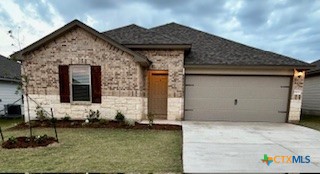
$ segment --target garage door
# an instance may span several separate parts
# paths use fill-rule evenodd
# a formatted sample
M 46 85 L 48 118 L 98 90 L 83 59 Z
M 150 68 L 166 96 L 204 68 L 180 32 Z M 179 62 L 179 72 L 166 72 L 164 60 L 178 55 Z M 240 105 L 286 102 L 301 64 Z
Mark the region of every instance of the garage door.
M 186 78 L 185 115 L 185 120 L 212 121 L 253 121 L 276 122 L 286 122 L 287 109 L 288 101 L 290 78 L 288 77 L 262 76 L 215 76 L 193 75 L 187 75 Z

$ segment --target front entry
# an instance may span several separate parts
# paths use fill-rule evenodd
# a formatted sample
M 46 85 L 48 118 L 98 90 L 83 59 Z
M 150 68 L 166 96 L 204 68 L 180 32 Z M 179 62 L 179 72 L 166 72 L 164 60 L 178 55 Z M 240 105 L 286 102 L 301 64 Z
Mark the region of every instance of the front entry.
M 149 71 L 149 80 L 148 101 L 148 113 L 153 114 L 155 119 L 167 119 L 167 108 L 168 88 L 168 72 L 166 71 Z

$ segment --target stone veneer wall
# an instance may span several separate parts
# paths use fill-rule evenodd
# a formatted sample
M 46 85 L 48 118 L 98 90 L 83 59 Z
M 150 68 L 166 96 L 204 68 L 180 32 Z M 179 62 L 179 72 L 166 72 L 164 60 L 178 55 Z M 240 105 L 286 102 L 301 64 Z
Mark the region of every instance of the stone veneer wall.
M 141 54 L 146 56 L 153 64 L 148 68 L 151 70 L 168 70 L 168 103 L 167 120 L 180 120 L 183 118 L 184 104 L 184 50 L 146 50 L 144 51 L 137 51 Z M 145 71 L 145 91 L 148 91 L 148 82 L 147 71 Z M 146 96 L 145 105 L 146 107 L 144 111 L 147 112 L 147 94 Z
M 23 74 L 27 75 L 29 79 L 28 89 L 30 97 L 43 107 L 48 109 L 52 107 L 56 117 L 63 117 L 67 114 L 74 118 L 84 118 L 90 109 L 96 110 L 99 109 L 102 117 L 114 118 L 117 109 L 120 111 L 128 118 L 137 119 L 141 119 L 144 113 L 145 105 L 144 83 L 143 76 L 144 71 L 138 63 L 134 62 L 133 57 L 127 53 L 122 51 L 80 28 L 74 28 L 63 35 L 48 43 L 40 47 L 34 51 L 24 56 L 25 60 L 22 64 Z M 72 64 L 78 64 L 101 65 L 102 74 L 102 104 L 92 104 L 80 105 L 69 103 L 60 103 L 59 92 L 59 84 L 58 65 L 69 65 Z M 35 111 L 36 104 L 30 100 L 31 119 L 35 117 Z
M 300 118 L 302 102 L 302 95 L 304 82 L 305 76 L 305 72 L 302 72 L 299 74 L 300 73 L 296 70 L 294 70 L 294 74 L 293 78 L 291 94 L 290 105 L 289 111 L 288 122 L 293 122 L 291 123 L 299 122 Z

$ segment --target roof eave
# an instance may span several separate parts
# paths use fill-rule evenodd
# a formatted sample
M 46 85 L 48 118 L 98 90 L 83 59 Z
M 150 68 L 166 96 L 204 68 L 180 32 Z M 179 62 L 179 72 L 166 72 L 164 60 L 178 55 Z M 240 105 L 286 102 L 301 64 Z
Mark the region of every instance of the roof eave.
M 320 75 L 320 69 L 316 69 L 318 70 L 310 70 L 306 72 L 306 75 L 309 76 L 313 76 Z
M 127 48 L 134 49 L 171 49 L 186 50 L 190 50 L 192 46 L 191 44 L 125 44 L 123 45 L 127 47 Z
M 239 65 L 225 64 L 227 65 L 221 64 L 212 65 L 208 64 L 193 64 L 195 65 L 189 64 L 185 64 L 184 67 L 187 68 L 258 68 L 275 69 L 295 69 L 304 70 L 308 70 L 315 67 L 312 65 Z
M 0 78 L 0 81 L 13 82 L 17 82 L 17 83 L 21 82 L 21 79 L 17 79 L 5 78 Z

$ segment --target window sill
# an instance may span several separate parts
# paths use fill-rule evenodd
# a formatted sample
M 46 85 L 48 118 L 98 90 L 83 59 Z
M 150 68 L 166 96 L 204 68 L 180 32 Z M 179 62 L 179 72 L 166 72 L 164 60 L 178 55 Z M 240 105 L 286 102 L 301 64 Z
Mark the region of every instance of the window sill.
M 87 102 L 75 101 L 74 102 L 70 102 L 71 105 L 88 105 L 86 106 L 92 105 L 92 102 L 87 101 L 89 102 Z

